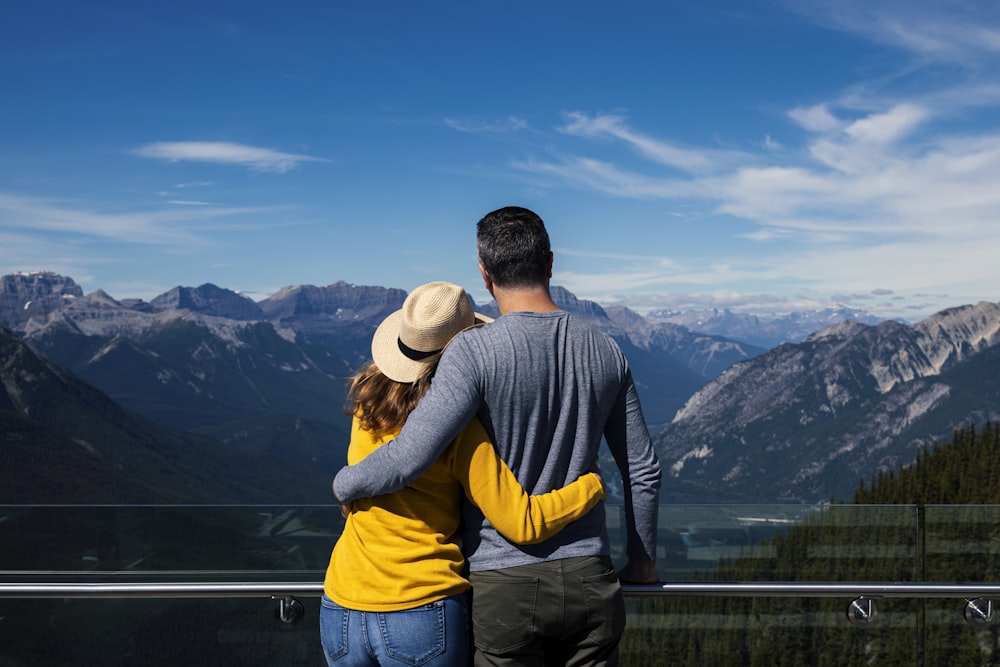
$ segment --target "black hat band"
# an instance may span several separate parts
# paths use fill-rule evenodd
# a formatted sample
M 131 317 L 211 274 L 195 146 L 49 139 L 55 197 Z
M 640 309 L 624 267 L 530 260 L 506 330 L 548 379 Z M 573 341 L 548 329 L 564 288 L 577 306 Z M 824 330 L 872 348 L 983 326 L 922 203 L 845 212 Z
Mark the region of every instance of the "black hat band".
M 421 351 L 413 349 L 407 346 L 401 339 L 397 337 L 397 341 L 398 347 L 401 353 L 408 358 L 414 361 L 421 361 L 442 352 L 443 348 L 430 351 Z

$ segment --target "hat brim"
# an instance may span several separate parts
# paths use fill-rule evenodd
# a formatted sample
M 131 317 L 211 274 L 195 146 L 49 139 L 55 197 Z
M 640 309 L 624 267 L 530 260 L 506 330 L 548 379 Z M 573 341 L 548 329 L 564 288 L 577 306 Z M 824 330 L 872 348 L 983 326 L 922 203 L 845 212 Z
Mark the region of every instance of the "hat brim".
M 403 312 L 401 308 L 387 316 L 377 328 L 373 336 L 371 345 L 372 359 L 379 371 L 392 380 L 404 383 L 411 383 L 417 380 L 427 368 L 439 359 L 441 352 L 432 355 L 420 360 L 414 360 L 404 355 L 400 349 L 399 341 Z M 474 312 L 474 324 L 464 330 L 492 322 L 493 318 Z

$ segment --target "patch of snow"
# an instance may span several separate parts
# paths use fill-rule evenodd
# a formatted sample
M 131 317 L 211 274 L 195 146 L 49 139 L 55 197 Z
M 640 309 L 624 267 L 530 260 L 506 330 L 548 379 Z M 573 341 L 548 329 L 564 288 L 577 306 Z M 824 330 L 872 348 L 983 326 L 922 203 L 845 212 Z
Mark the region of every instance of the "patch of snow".
M 729 471 L 723 476 L 723 481 L 730 482 L 738 477 L 742 473 L 744 466 L 742 462 L 738 463 Z
M 94 446 L 85 440 L 74 438 L 72 441 L 81 446 L 91 454 L 98 454 Z
M 692 458 L 701 459 L 705 459 L 709 457 L 713 454 L 713 450 L 708 445 L 703 445 L 684 454 L 681 458 L 671 465 L 670 469 L 672 476 L 677 477 L 687 461 Z
M 275 325 L 274 328 L 275 332 L 283 339 L 291 343 L 295 343 L 297 339 L 297 335 L 294 329 L 289 328 Z

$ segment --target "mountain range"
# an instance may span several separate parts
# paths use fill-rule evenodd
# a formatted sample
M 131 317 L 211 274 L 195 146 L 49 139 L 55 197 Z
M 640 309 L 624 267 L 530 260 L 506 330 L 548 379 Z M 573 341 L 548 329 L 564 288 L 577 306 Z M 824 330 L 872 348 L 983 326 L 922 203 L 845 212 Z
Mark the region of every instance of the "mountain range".
M 299 417 L 329 422 L 346 429 L 341 411 L 347 377 L 370 357 L 370 338 L 379 321 L 401 306 L 406 294 L 404 290 L 339 282 L 323 286 L 290 286 L 257 303 L 237 293 L 208 284 L 197 287 L 177 287 L 147 302 L 133 299 L 116 300 L 101 290 L 85 295 L 72 279 L 49 272 L 0 276 L 0 324 L 8 327 L 41 353 L 66 366 L 122 404 L 160 423 L 187 429 L 217 426 L 227 421 L 293 411 Z M 626 350 L 644 395 L 646 419 L 653 425 L 667 422 L 690 395 L 730 365 L 765 351 L 761 348 L 667 323 L 651 323 L 622 307 L 605 309 L 590 301 L 581 301 L 560 286 L 551 290 L 558 305 L 609 332 Z M 491 302 L 476 309 L 496 316 L 496 304 Z
M 370 357 L 370 338 L 381 319 L 401 306 L 406 294 L 403 290 L 338 282 L 325 286 L 291 286 L 259 302 L 211 284 L 174 288 L 148 302 L 137 299 L 116 299 L 100 289 L 87 295 L 71 278 L 48 272 L 0 276 L 0 323 L 17 340 L 65 374 L 81 379 L 126 410 L 164 429 L 206 438 L 299 469 L 320 469 L 327 481 L 343 462 L 350 421 L 344 410 L 347 382 L 353 371 Z M 704 336 L 673 325 L 650 324 L 624 308 L 605 310 L 556 286 L 552 294 L 559 304 L 614 335 L 632 361 L 634 374 L 646 398 L 645 413 L 651 424 L 666 422 L 692 393 L 734 362 L 758 354 L 763 350 L 716 336 Z M 496 315 L 495 302 L 478 309 Z
M 915 324 L 839 320 L 797 342 L 766 348 L 639 314 L 620 306 L 603 307 L 555 285 L 551 294 L 559 306 L 614 336 L 629 360 L 665 472 L 664 499 L 694 502 L 813 502 L 847 497 L 874 472 L 909 464 L 923 445 L 949 437 L 952 430 L 973 421 L 995 418 L 999 401 L 996 342 L 1000 305 L 987 303 L 950 309 Z M 281 470 L 316 471 L 325 495 L 329 478 L 343 464 L 349 420 L 343 411 L 347 378 L 369 357 L 370 338 L 377 324 L 405 300 L 404 290 L 337 282 L 326 286 L 290 286 L 259 302 L 214 285 L 175 288 L 147 302 L 136 299 L 117 300 L 100 290 L 85 295 L 71 278 L 51 273 L 0 276 L 0 322 L 14 339 L 65 375 L 76 376 L 134 415 L 165 429 L 266 459 Z M 38 427 L 43 407 L 30 414 L 13 410 L 19 428 Z M 498 316 L 495 302 L 475 306 L 481 313 Z
M 984 302 L 945 310 L 910 326 L 890 320 L 874 326 L 846 321 L 813 334 L 799 344 L 784 344 L 756 358 L 737 363 L 693 395 L 655 440 L 668 485 L 679 496 L 712 497 L 746 501 L 819 502 L 832 498 L 845 500 L 877 471 L 894 470 L 912 463 L 922 448 L 949 440 L 955 429 L 1000 418 L 1000 304 Z

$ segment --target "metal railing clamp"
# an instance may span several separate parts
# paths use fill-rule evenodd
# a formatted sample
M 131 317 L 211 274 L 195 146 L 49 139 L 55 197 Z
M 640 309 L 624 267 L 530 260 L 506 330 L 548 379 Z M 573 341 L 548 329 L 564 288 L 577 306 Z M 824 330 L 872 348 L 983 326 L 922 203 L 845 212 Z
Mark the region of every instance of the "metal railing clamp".
M 868 627 L 874 623 L 877 616 L 876 598 L 862 595 L 856 598 L 849 603 L 847 610 L 847 617 L 850 624 L 856 627 Z
M 305 615 L 305 609 L 303 604 L 297 598 L 290 596 L 284 596 L 282 597 L 272 596 L 272 600 L 277 600 L 277 604 L 274 613 L 276 620 L 286 625 L 293 625 L 301 621 Z
M 993 599 L 980 597 L 967 600 L 963 610 L 963 615 L 967 623 L 974 627 L 981 627 L 990 624 L 994 619 L 994 614 Z

